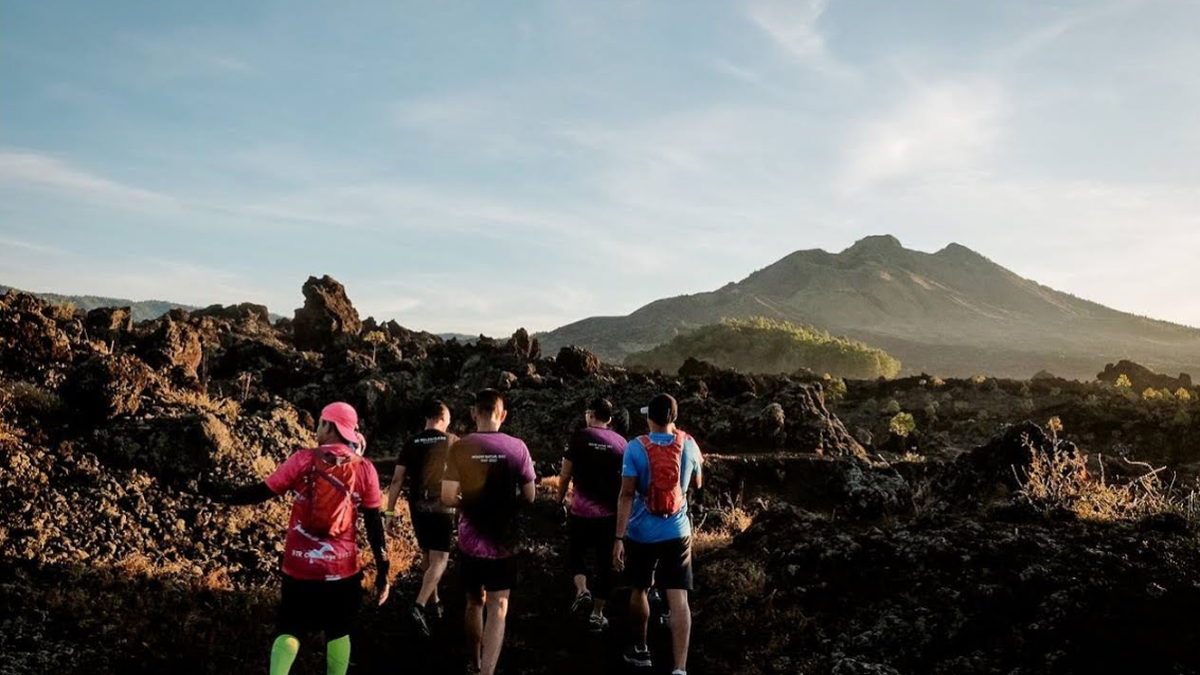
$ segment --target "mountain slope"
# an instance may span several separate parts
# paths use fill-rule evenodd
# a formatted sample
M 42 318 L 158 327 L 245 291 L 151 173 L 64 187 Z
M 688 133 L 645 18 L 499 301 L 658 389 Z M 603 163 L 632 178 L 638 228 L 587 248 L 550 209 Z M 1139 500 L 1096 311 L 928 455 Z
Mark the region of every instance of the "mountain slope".
M 668 341 L 677 335 L 728 318 L 767 317 L 807 324 L 884 349 L 903 362 L 907 373 L 924 371 L 946 375 L 988 374 L 1027 377 L 1043 368 L 1062 376 L 1091 379 L 1107 363 L 1127 357 L 1158 370 L 1200 372 L 1200 330 L 1130 315 L 1055 290 L 1021 277 L 969 249 L 954 243 L 933 254 L 906 249 L 893 236 L 866 237 L 839 254 L 816 250 L 797 251 L 742 280 L 714 291 L 655 301 L 624 317 L 592 317 L 538 336 L 548 350 L 573 343 L 593 350 L 609 361 Z
M 66 295 L 51 293 L 43 293 L 29 292 L 53 304 L 73 303 L 80 310 L 87 311 L 102 307 L 130 307 L 134 321 L 153 320 L 165 314 L 172 309 L 177 308 L 191 311 L 199 308 L 198 307 L 158 300 L 136 301 L 125 299 L 86 295 Z M 0 285 L 0 295 L 10 290 L 22 290 Z

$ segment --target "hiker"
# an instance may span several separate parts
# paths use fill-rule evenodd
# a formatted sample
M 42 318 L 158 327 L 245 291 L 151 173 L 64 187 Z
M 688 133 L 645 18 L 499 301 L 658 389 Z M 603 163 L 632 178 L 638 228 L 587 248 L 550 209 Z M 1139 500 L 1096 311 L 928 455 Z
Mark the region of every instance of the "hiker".
M 563 504 L 573 483 L 574 487 L 569 504 L 569 565 L 576 593 L 571 610 L 576 616 L 587 617 L 590 631 L 600 632 L 607 628 L 608 621 L 603 612 L 611 587 L 611 555 L 616 527 L 616 512 L 621 483 L 622 460 L 627 441 L 609 428 L 612 420 L 613 406 L 607 399 L 598 398 L 590 402 L 585 413 L 586 427 L 575 432 L 571 437 L 562 463 L 557 494 L 558 503 Z M 595 555 L 594 596 L 588 586 L 588 569 L 587 560 L 589 555 Z
M 395 507 L 407 474 L 409 481 L 407 493 L 412 524 L 421 553 L 421 562 L 424 573 L 422 585 L 410 610 L 411 617 L 418 631 L 427 638 L 432 634 L 427 618 L 441 619 L 443 615 L 438 586 L 447 568 L 455 526 L 455 509 L 441 503 L 441 489 L 448 448 L 459 439 L 446 431 L 451 421 L 448 407 L 440 400 L 430 400 L 423 407 L 425 429 L 407 441 L 399 454 L 384 513 L 387 526 L 395 523 Z
M 322 410 L 316 436 L 318 447 L 295 452 L 264 481 L 224 495 L 226 503 L 237 505 L 257 504 L 290 491 L 295 493 L 282 560 L 282 595 L 270 664 L 270 675 L 287 675 L 298 654 L 300 636 L 308 632 L 324 631 L 328 675 L 345 675 L 350 662 L 350 635 L 361 603 L 363 577 L 356 540 L 356 520 L 361 514 L 377 568 L 375 588 L 380 606 L 386 602 L 390 590 L 378 475 L 372 463 L 360 456 L 366 442 L 358 431 L 358 414 L 348 403 L 331 403 Z
M 441 492 L 443 504 L 460 510 L 458 538 L 460 573 L 467 600 L 465 622 L 468 639 L 468 673 L 494 674 L 503 643 L 509 597 L 516 580 L 517 518 L 520 507 L 535 500 L 535 472 L 529 451 L 523 441 L 499 431 L 507 416 L 503 396 L 496 390 L 486 389 L 477 394 L 472 416 L 477 430 L 452 445 L 449 451 Z
M 670 610 L 674 675 L 685 675 L 692 619 L 687 597 L 693 586 L 691 528 L 685 494 L 690 485 L 701 486 L 702 455 L 695 440 L 674 426 L 679 412 L 675 399 L 667 394 L 658 394 L 644 410 L 651 433 L 630 441 L 624 452 L 621 488 L 617 511 L 616 540 L 613 546 L 613 566 L 619 571 L 624 570 L 632 587 L 630 610 L 633 642 L 622 658 L 635 667 L 652 667 L 647 638 L 650 610 L 647 591 L 655 586 L 665 592 Z

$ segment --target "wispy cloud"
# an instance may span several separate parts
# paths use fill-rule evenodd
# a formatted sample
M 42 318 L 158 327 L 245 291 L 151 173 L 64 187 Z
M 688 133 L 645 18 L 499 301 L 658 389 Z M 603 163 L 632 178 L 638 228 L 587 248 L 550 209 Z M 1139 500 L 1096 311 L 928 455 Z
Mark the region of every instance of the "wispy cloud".
M 1095 22 L 1122 16 L 1134 11 L 1146 5 L 1151 0 L 1117 0 L 1105 2 L 1097 2 L 1063 11 L 1054 4 L 1046 3 L 1046 11 L 1054 12 L 1053 16 L 1045 19 L 1039 24 L 1012 40 L 994 55 L 1000 62 L 1009 62 L 1030 57 L 1050 47 L 1067 35 L 1080 30 Z
M 970 171 L 980 157 L 1001 137 L 1006 110 L 1005 93 L 997 83 L 987 80 L 951 81 L 920 85 L 897 106 L 874 118 L 869 118 L 854 127 L 847 142 L 841 170 L 840 188 L 846 194 L 855 194 L 878 183 L 925 172 Z
M 129 47 L 136 62 L 135 68 L 152 82 L 166 82 L 188 78 L 222 76 L 243 76 L 255 73 L 255 69 L 247 60 L 224 47 L 201 36 L 181 35 L 172 39 L 141 36 L 125 36 L 124 41 Z
M 66 255 L 71 255 L 66 251 L 56 247 L 5 237 L 0 237 L 0 247 L 11 249 L 17 249 L 29 252 L 59 257 Z
M 817 24 L 828 8 L 831 0 L 802 0 L 791 2 L 780 0 L 766 0 L 750 4 L 747 16 L 756 26 L 766 33 L 777 46 L 803 65 L 826 76 L 837 78 L 849 78 L 857 75 L 856 69 L 834 57 L 829 50 L 825 36 L 820 30 Z
M 178 205 L 171 197 L 152 191 L 139 188 L 92 173 L 50 155 L 16 150 L 0 150 L 0 191 L 11 190 L 31 190 L 50 194 L 69 200 L 76 200 L 117 209 L 140 211 L 164 211 L 173 209 Z

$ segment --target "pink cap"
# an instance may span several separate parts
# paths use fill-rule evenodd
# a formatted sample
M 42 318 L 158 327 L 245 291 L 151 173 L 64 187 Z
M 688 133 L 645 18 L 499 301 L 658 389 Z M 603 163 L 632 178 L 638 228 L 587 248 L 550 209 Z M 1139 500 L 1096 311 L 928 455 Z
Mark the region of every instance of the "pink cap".
M 358 431 L 358 415 L 352 406 L 343 402 L 337 402 L 327 405 L 321 412 L 320 419 L 334 424 L 342 437 L 361 446 L 365 446 L 365 441 Z

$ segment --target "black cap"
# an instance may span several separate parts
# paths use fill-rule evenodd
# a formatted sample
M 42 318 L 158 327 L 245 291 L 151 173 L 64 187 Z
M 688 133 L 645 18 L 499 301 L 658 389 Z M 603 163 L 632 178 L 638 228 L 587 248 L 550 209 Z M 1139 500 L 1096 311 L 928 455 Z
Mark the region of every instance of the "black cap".
M 668 394 L 662 393 L 653 398 L 644 410 L 650 420 L 660 426 L 666 426 L 676 421 L 678 414 L 678 408 L 676 400 Z
M 609 400 L 602 397 L 597 397 L 590 402 L 587 409 L 592 412 L 595 419 L 601 422 L 608 422 L 612 420 L 613 408 L 612 404 Z

